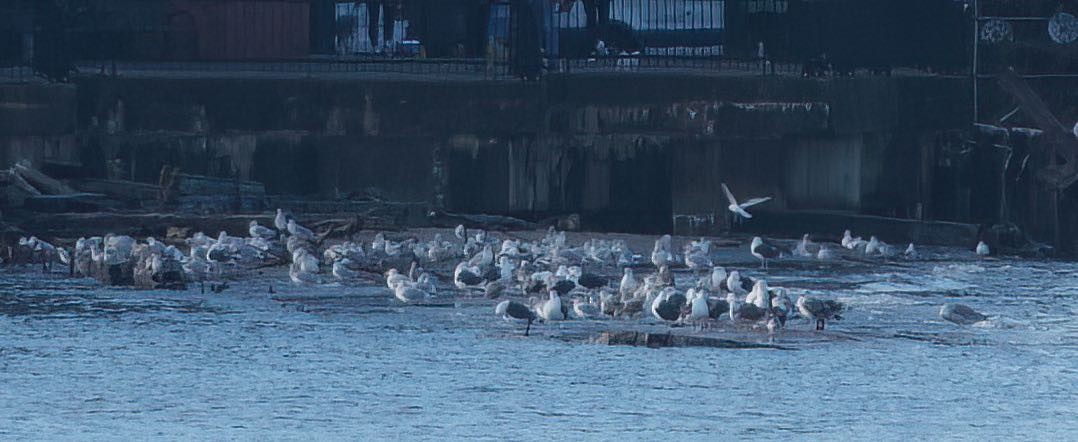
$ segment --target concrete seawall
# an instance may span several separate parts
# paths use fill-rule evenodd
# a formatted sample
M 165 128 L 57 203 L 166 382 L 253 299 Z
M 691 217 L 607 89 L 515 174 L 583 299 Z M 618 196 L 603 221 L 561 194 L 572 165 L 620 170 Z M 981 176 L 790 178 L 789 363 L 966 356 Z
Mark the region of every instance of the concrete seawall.
M 74 160 L 85 175 L 156 182 L 162 165 L 178 165 L 184 172 L 262 181 L 270 193 L 332 197 L 369 194 L 393 200 L 426 201 L 452 211 L 512 214 L 532 218 L 561 213 L 580 213 L 586 226 L 615 230 L 709 232 L 726 227 L 720 183 L 725 182 L 740 195 L 774 195 L 763 211 L 826 210 L 908 217 L 918 210 L 931 217 L 929 142 L 941 133 L 965 126 L 966 84 L 964 79 L 939 77 L 863 77 L 827 80 L 779 77 L 611 73 L 555 76 L 542 83 L 471 81 L 440 82 L 372 80 L 80 77 L 75 87 L 65 86 L 55 102 L 78 106 L 70 139 L 79 138 Z

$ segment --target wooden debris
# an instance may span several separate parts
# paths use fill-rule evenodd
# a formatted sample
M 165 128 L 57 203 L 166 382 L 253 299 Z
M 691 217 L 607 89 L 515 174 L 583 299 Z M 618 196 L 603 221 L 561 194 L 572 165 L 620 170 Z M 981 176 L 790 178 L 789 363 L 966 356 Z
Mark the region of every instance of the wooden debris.
M 87 179 L 75 181 L 73 184 L 79 190 L 84 192 L 105 194 L 111 197 L 126 201 L 147 201 L 156 198 L 158 187 L 154 185 L 125 180 Z
M 438 211 L 432 211 L 429 217 L 429 221 L 433 226 L 440 227 L 453 227 L 462 224 L 469 228 L 481 228 L 489 230 L 537 230 L 540 226 L 538 224 L 507 216 L 482 214 L 463 214 Z
M 48 213 L 97 212 L 105 209 L 116 208 L 117 204 L 102 194 L 84 193 L 75 193 L 63 195 L 40 195 L 27 197 L 23 204 L 24 208 L 32 211 Z
M 63 195 L 77 193 L 74 189 L 59 181 L 52 178 L 47 175 L 24 164 L 20 163 L 14 166 L 12 170 L 31 184 L 42 193 L 52 195 Z
M 32 196 L 38 196 L 43 194 L 40 191 L 29 183 L 20 175 L 13 170 L 7 170 L 0 172 L 0 180 L 14 186 Z

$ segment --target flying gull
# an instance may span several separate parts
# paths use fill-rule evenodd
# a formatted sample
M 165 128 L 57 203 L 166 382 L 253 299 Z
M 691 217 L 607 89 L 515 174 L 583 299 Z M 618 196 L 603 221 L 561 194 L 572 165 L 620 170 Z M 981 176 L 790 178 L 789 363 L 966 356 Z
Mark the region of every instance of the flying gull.
M 751 219 L 752 215 L 746 211 L 747 208 L 766 202 L 772 199 L 771 197 L 760 197 L 750 199 L 743 203 L 739 203 L 725 183 L 722 183 L 721 185 L 729 203 L 728 210 L 735 214 L 740 216 L 745 219 Z

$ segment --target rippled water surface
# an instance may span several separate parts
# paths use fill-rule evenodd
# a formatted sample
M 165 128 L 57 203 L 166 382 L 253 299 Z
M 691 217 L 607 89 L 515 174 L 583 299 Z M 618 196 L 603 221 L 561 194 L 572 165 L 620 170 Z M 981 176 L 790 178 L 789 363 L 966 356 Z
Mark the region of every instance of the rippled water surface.
M 536 326 L 528 339 L 519 326 L 494 319 L 490 302 L 464 301 L 453 307 L 408 307 L 394 304 L 384 288 L 278 286 L 271 296 L 267 286 L 284 275 L 256 277 L 217 295 L 182 292 L 144 292 L 100 287 L 92 281 L 11 268 L 0 273 L 0 438 L 236 438 L 567 440 L 765 438 L 906 440 L 910 438 L 961 439 L 1075 440 L 1078 436 L 1078 326 L 1073 318 L 1078 292 L 1078 266 L 1068 263 L 995 260 L 954 263 L 946 261 L 839 269 L 824 266 L 776 267 L 769 272 L 771 284 L 789 287 L 794 296 L 805 293 L 836 297 L 852 308 L 845 320 L 818 334 L 800 320 L 775 339 L 792 350 L 658 349 L 603 346 L 556 336 L 637 325 L 641 322 L 581 321 Z M 962 302 L 994 317 L 990 322 L 967 328 L 943 322 L 936 315 L 942 302 Z M 766 342 L 764 333 L 745 328 L 710 332 Z

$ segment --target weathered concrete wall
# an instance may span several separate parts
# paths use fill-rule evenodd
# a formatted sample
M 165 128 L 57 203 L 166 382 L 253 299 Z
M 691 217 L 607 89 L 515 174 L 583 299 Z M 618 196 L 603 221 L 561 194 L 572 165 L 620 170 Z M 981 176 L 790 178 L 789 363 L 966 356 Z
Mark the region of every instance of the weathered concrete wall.
M 77 164 L 76 147 L 76 120 L 75 116 L 76 102 L 76 89 L 69 85 L 25 84 L 0 85 L 0 167 L 8 167 L 18 160 L 29 160 L 37 166 L 47 161 L 64 164 Z
M 155 182 L 163 164 L 179 165 L 186 172 L 263 181 L 271 193 L 341 197 L 367 195 L 406 201 L 428 201 L 455 211 L 499 213 L 536 217 L 559 213 L 580 213 L 586 222 L 606 228 L 668 230 L 674 224 L 704 231 L 724 228 L 726 203 L 720 186 L 724 181 L 740 196 L 772 195 L 776 199 L 759 209 L 777 211 L 815 209 L 852 211 L 910 205 L 909 181 L 924 182 L 919 170 L 924 134 L 964 125 L 962 79 L 879 77 L 826 80 L 785 77 L 737 77 L 663 74 L 556 76 L 541 84 L 502 82 L 337 81 L 308 79 L 114 79 L 86 77 L 78 81 L 78 126 L 84 142 L 79 157 L 89 174 Z M 890 162 L 904 160 L 915 167 L 896 170 Z

